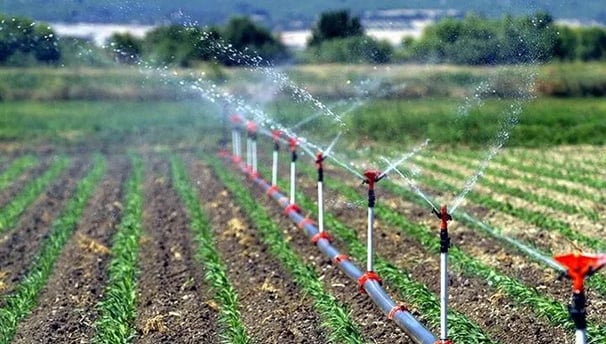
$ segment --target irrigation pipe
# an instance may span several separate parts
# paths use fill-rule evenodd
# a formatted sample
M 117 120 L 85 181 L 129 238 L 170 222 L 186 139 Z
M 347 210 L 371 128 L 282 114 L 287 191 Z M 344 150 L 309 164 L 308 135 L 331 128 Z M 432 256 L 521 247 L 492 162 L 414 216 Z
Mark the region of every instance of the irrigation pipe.
M 289 198 L 281 193 L 276 186 L 271 186 L 257 174 L 252 174 L 241 162 L 236 165 L 256 184 L 270 197 L 277 201 L 284 209 L 289 218 L 310 237 L 312 242 L 348 276 L 359 283 L 361 291 L 367 293 L 373 301 L 381 310 L 385 314 L 407 333 L 416 343 L 425 344 L 434 344 L 437 338 L 415 318 L 413 317 L 405 306 L 397 303 L 389 296 L 378 281 L 373 279 L 361 279 L 365 274 L 353 263 L 349 260 L 347 256 L 339 252 L 330 242 L 330 238 L 326 232 L 320 232 L 311 219 L 302 216 L 297 206 L 290 203 Z

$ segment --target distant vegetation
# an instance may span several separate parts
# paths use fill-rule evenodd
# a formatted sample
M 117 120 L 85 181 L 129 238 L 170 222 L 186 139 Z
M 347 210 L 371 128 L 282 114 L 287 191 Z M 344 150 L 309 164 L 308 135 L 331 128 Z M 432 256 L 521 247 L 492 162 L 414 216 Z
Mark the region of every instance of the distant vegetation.
M 366 36 L 359 17 L 352 16 L 348 10 L 323 12 L 316 22 L 306 50 L 295 53 L 291 52 L 266 28 L 246 17 L 234 17 L 223 26 L 203 27 L 192 25 L 173 25 L 156 27 L 141 40 L 129 34 L 113 34 L 105 51 L 82 39 L 68 38 L 58 39 L 50 26 L 25 18 L 0 16 L 0 65 L 17 66 L 29 66 L 41 64 L 106 66 L 115 63 L 136 64 L 142 61 L 147 65 L 160 66 L 194 67 L 205 61 L 229 66 L 240 65 L 275 65 L 287 61 L 291 63 L 401 63 L 406 62 L 492 65 L 548 62 L 552 60 L 571 61 L 587 61 L 606 60 L 606 30 L 600 27 L 574 28 L 556 25 L 549 14 L 543 13 L 520 17 L 506 16 L 498 20 L 471 14 L 462 19 L 448 18 L 428 27 L 419 39 L 405 39 L 400 47 L 393 47 L 385 42 Z

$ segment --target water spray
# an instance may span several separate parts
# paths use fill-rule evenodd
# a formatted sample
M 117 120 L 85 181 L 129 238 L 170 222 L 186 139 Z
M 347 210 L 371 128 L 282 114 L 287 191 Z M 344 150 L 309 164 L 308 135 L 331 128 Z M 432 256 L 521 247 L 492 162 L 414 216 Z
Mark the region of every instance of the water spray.
M 451 216 L 448 212 L 446 205 L 443 205 L 439 211 L 433 207 L 432 212 L 441 220 L 440 233 L 440 287 L 441 291 L 440 294 L 441 308 L 440 331 L 440 339 L 435 344 L 451 344 L 452 342 L 448 339 L 447 326 L 448 298 L 448 252 L 450 245 L 450 239 L 448 233 L 448 221 L 452 220 Z
M 233 158 L 234 162 L 239 163 L 241 160 L 241 140 L 240 125 L 243 121 L 242 116 L 235 114 L 230 116 L 230 120 L 233 126 L 232 129 L 232 140 Z
M 584 288 L 584 280 L 606 265 L 606 254 L 593 255 L 587 254 L 578 254 L 574 253 L 554 257 L 554 259 L 562 265 L 567 268 L 567 277 L 572 280 L 572 302 L 568 307 L 571 318 L 575 324 L 576 330 L 575 332 L 576 344 L 585 344 L 587 341 L 586 327 L 587 329 L 586 312 L 586 296 Z
M 223 157 L 227 157 L 228 155 L 226 147 L 228 142 L 227 135 L 227 126 L 228 108 L 228 104 L 225 104 L 223 110 L 223 114 L 221 117 L 221 138 L 219 142 L 219 155 Z

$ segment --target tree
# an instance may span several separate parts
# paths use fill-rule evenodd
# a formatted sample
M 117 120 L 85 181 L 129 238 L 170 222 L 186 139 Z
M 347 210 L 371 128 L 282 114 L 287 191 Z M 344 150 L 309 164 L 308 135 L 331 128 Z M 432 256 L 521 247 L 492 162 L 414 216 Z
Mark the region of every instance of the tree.
M 46 63 L 52 63 L 58 61 L 61 55 L 57 42 L 57 37 L 50 27 L 43 24 L 37 24 L 32 20 L 27 18 L 13 17 L 7 17 L 0 14 L 0 63 L 5 64 L 13 55 L 18 55 L 20 60 L 24 58 Z
M 318 21 L 312 30 L 312 37 L 308 44 L 310 46 L 316 46 L 320 44 L 324 41 L 335 39 L 364 35 L 364 31 L 360 21 L 359 17 L 351 17 L 348 10 L 341 10 L 337 11 L 331 11 L 322 13 Z
M 142 51 L 142 47 L 143 41 L 135 37 L 128 33 L 122 34 L 118 33 L 114 33 L 110 38 L 108 44 L 114 55 L 114 57 L 118 62 L 130 64 L 136 63 L 140 59 Z
M 232 48 L 244 53 L 246 56 L 248 51 L 252 51 L 254 56 L 248 56 L 252 58 L 259 56 L 267 60 L 281 60 L 287 57 L 286 47 L 278 40 L 273 36 L 269 30 L 257 24 L 247 17 L 232 17 L 222 31 L 222 36 L 225 41 L 232 45 Z M 252 61 L 245 61 L 239 56 L 233 56 L 229 54 L 224 54 L 220 59 L 225 64 L 229 65 L 250 63 Z

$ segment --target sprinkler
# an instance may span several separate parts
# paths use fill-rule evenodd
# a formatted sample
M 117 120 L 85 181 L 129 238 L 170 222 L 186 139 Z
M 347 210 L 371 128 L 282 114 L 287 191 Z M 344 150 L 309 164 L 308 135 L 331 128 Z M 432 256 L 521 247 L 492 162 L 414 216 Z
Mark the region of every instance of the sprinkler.
M 297 137 L 291 136 L 288 141 L 289 146 L 291 151 L 290 186 L 290 197 L 289 202 L 291 206 L 296 204 L 295 201 L 295 190 L 296 166 L 297 154 L 296 150 L 298 143 Z
M 282 133 L 279 129 L 274 129 L 271 133 L 274 145 L 273 153 L 272 172 L 272 187 L 277 187 L 277 183 L 278 163 L 279 143 Z
M 323 198 L 323 186 L 324 178 L 323 163 L 327 156 L 328 156 L 338 140 L 341 134 L 340 132 L 333 140 L 326 150 L 325 152 L 320 151 L 316 154 L 315 158 L 315 162 L 317 170 L 318 176 L 317 182 L 318 198 L 318 227 L 320 233 L 324 232 L 324 228 L 323 213 L 324 209 Z M 303 145 L 300 147 L 305 148 L 305 146 Z M 311 157 L 314 155 L 310 153 Z
M 240 125 L 243 121 L 242 117 L 238 114 L 230 115 L 230 120 L 233 126 L 232 131 L 232 139 L 233 159 L 235 163 L 239 163 L 241 160 L 241 152 Z
M 255 175 L 258 173 L 257 166 L 257 127 L 256 123 L 252 121 L 247 121 L 247 128 L 249 147 L 250 158 L 247 157 L 247 161 L 249 161 L 249 169 L 251 174 Z
M 374 266 L 373 262 L 374 256 L 373 235 L 374 227 L 374 208 L 376 200 L 374 185 L 386 175 L 377 170 L 369 169 L 364 172 L 365 180 L 364 178 L 363 184 L 368 184 L 368 211 L 367 254 L 367 270 L 366 274 L 374 275 Z
M 435 208 L 432 209 L 433 213 L 441 220 L 440 233 L 440 285 L 441 291 L 440 295 L 441 305 L 441 318 L 440 339 L 435 344 L 448 344 L 453 343 L 448 339 L 447 326 L 448 296 L 448 252 L 450 245 L 450 239 L 448 233 L 448 221 L 453 220 L 447 209 L 447 205 L 442 205 L 440 212 Z
M 606 254 L 593 255 L 587 254 L 575 254 L 577 253 L 557 256 L 553 258 L 567 269 L 567 277 L 572 280 L 572 302 L 568 307 L 570 315 L 575 325 L 576 329 L 575 335 L 576 339 L 576 344 L 585 344 L 587 340 L 586 330 L 587 326 L 586 317 L 586 297 L 584 287 L 584 280 L 603 267 L 606 263 Z

